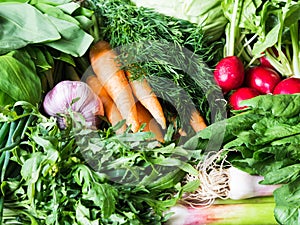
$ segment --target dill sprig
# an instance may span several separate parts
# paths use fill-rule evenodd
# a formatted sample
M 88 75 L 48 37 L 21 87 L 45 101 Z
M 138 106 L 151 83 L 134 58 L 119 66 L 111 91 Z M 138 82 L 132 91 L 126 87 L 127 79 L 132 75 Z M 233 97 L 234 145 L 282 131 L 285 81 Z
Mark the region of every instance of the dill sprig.
M 219 89 L 214 83 L 211 69 L 221 56 L 223 46 L 221 42 L 216 42 L 209 45 L 201 26 L 186 21 L 163 15 L 147 8 L 141 7 L 139 8 L 128 0 L 87 0 L 86 2 L 94 11 L 98 19 L 98 27 L 100 36 L 94 41 L 103 40 L 108 41 L 120 54 L 119 59 L 123 64 L 125 69 L 130 69 L 134 80 L 142 76 L 147 78 L 154 91 L 164 103 L 167 109 L 167 104 L 171 105 L 170 109 L 178 111 L 173 113 L 181 114 L 181 125 L 187 128 L 190 115 L 190 111 L 192 107 L 196 107 L 205 118 L 208 124 L 217 119 L 222 114 L 223 108 L 213 102 L 209 102 L 217 96 L 221 98 Z

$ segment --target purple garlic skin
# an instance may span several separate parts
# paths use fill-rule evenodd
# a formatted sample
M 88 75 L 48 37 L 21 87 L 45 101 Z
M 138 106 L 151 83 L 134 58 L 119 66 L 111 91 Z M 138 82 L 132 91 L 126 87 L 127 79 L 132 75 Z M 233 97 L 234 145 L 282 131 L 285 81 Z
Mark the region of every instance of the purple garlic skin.
M 60 128 L 65 128 L 66 124 L 65 119 L 59 114 L 68 115 L 70 110 L 75 113 L 75 119 L 77 114 L 79 120 L 80 114 L 84 119 L 87 127 L 91 128 L 96 126 L 97 116 L 104 116 L 104 110 L 103 105 L 100 99 L 85 82 L 79 81 L 73 81 L 65 80 L 60 82 L 51 90 L 47 93 L 44 99 L 43 103 L 43 107 L 45 111 L 48 115 L 58 117 L 58 121 Z

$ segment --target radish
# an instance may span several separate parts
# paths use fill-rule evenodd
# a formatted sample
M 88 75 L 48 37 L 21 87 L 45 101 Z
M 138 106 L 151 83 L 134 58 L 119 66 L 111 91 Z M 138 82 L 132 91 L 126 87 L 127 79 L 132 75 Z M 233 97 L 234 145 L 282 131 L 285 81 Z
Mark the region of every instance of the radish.
M 275 69 L 273 65 L 270 62 L 266 55 L 267 54 L 263 55 L 263 56 L 259 58 L 260 64 L 260 65 L 268 68 Z M 279 55 L 277 49 L 274 47 L 270 47 L 272 48 L 267 49 L 266 53 L 267 51 L 267 53 L 272 55 L 272 56 L 277 58 Z M 284 50 L 283 52 L 285 52 Z
M 214 78 L 216 82 L 220 87 L 224 93 L 226 93 L 241 86 L 244 80 L 244 66 L 241 60 L 236 56 L 228 56 L 220 60 L 216 66 L 214 73 Z
M 249 69 L 246 74 L 245 82 L 246 86 L 251 87 L 257 90 L 262 94 L 268 94 L 272 93 L 275 87 L 281 80 L 281 78 L 279 74 L 274 70 L 266 67 L 261 66 L 257 66 Z
M 287 78 L 279 82 L 276 86 L 273 92 L 273 94 L 289 94 L 300 93 L 300 78 L 290 77 L 291 78 Z
M 255 97 L 259 95 L 260 94 L 256 89 L 248 87 L 242 87 L 240 88 L 239 88 L 230 95 L 229 99 L 229 103 L 231 107 L 235 110 L 238 110 L 246 108 L 248 106 L 242 106 L 242 107 L 239 105 L 241 101 Z
M 268 60 L 266 56 L 263 56 L 259 58 L 260 64 L 262 66 L 269 68 L 274 69 L 274 68 L 271 64 L 269 60 Z

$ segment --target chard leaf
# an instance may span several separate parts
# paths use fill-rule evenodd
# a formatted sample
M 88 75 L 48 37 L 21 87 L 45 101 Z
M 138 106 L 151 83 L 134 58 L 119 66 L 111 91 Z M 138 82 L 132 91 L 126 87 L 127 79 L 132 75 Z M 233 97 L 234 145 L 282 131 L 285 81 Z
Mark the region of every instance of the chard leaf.
M 61 9 L 58 7 L 53 6 L 45 3 L 37 3 L 39 4 L 35 4 L 35 7 L 42 12 L 48 16 L 50 16 L 54 17 L 58 19 L 64 20 L 74 24 L 79 25 L 78 21 L 73 17 L 71 15 L 67 14 Z M 73 3 L 77 5 L 79 4 Z
M 282 94 L 280 95 L 262 95 L 255 97 L 251 99 L 245 100 L 241 102 L 241 106 L 249 106 L 251 111 L 252 110 L 255 114 L 256 113 L 263 115 L 267 115 L 268 112 L 272 114 L 273 116 L 278 117 L 284 117 L 289 118 L 297 116 L 300 114 L 300 95 L 298 94 L 294 94 L 288 95 Z
M 56 28 L 47 17 L 46 17 L 39 11 L 34 7 L 26 3 L 13 3 L 0 3 L 0 31 L 0 54 L 3 54 L 15 49 L 18 49 L 32 43 L 39 43 L 58 40 L 61 37 Z

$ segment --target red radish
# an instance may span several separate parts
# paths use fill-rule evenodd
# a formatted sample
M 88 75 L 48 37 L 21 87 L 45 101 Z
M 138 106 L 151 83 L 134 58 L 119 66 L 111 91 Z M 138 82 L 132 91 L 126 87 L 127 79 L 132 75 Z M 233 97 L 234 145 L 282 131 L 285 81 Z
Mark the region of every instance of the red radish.
M 260 56 L 259 62 L 260 60 L 260 65 L 266 67 L 273 69 L 275 68 L 271 65 L 271 64 L 267 57 L 266 56 L 262 56 L 261 58 Z M 275 47 L 271 47 L 273 48 L 267 49 L 267 52 L 273 55 L 276 57 L 280 56 L 279 55 L 277 49 Z M 273 51 L 273 54 L 272 53 Z
M 229 103 L 234 110 L 238 110 L 246 108 L 248 106 L 244 106 L 242 107 L 240 106 L 240 102 L 243 100 L 249 99 L 259 95 L 260 94 L 256 89 L 248 87 L 242 87 L 234 91 L 234 93 L 230 95 L 229 99 Z
M 266 56 L 263 56 L 259 58 L 260 64 L 262 66 L 269 68 L 274 69 L 274 68 L 269 61 Z
M 272 93 L 275 87 L 281 80 L 280 76 L 275 70 L 265 67 L 261 66 L 257 66 L 251 68 L 247 71 L 245 81 L 246 79 L 246 86 L 254 88 L 260 92 L 262 94 L 267 94 Z
M 236 56 L 227 56 L 219 61 L 215 69 L 214 74 L 214 78 L 216 82 L 220 87 L 224 93 L 226 93 L 241 86 L 244 80 L 244 66 L 241 60 Z
M 300 93 L 300 78 L 291 77 L 283 80 L 277 84 L 273 92 L 273 94 L 289 94 Z

